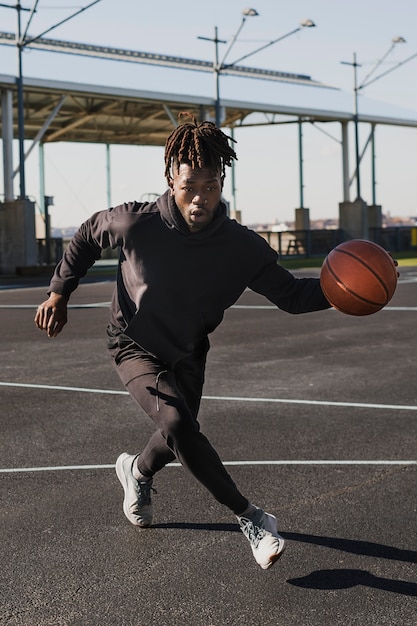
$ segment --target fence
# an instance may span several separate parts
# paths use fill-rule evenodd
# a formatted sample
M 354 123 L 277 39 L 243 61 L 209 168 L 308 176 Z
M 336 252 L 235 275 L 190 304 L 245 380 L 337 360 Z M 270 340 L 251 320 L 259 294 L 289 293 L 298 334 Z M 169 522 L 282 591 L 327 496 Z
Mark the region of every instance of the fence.
M 417 226 L 413 226 L 411 227 L 391 227 L 376 229 L 370 229 L 370 236 L 371 240 L 380 245 L 391 252 L 408 251 L 417 251 Z
M 46 265 L 55 264 L 61 259 L 64 249 L 64 242 L 62 238 L 51 238 L 48 240 L 49 246 L 46 239 L 37 239 L 37 261 L 38 265 Z
M 299 230 L 278 232 L 270 231 L 256 231 L 283 257 L 296 255 L 305 257 L 324 256 L 336 246 L 346 240 L 344 233 L 341 229 L 318 229 L 316 230 Z M 379 228 L 370 229 L 368 239 L 380 245 L 390 252 L 405 252 L 410 251 L 417 252 L 417 227 L 411 226 Z
M 343 231 L 339 229 L 318 229 L 314 230 L 300 230 L 276 232 L 263 230 L 257 232 L 279 253 L 280 257 L 297 256 L 304 257 L 325 256 L 336 246 L 346 240 Z M 377 243 L 390 252 L 417 252 L 417 226 L 401 226 L 373 229 L 369 230 L 369 240 Z M 58 262 L 68 241 L 61 238 L 50 238 L 49 253 L 44 239 L 38 239 L 38 265 L 53 264 Z M 111 259 L 118 258 L 119 252 L 110 248 L 103 251 L 102 259 Z

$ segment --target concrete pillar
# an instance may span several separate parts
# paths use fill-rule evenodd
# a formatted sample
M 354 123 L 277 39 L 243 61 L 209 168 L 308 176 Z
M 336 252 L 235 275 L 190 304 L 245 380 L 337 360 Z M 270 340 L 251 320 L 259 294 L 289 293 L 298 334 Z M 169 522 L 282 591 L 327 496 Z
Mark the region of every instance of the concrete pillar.
M 241 211 L 239 210 L 230 209 L 230 218 L 235 220 L 240 223 L 241 223 L 242 220 L 241 215 Z
M 309 208 L 295 208 L 295 231 L 304 230 L 310 230 L 310 223 Z
M 356 239 L 368 239 L 368 205 L 360 197 L 353 202 L 345 202 L 339 203 L 339 228 L 343 231 L 345 240 Z
M 27 199 L 23 200 L 21 199 L 0 204 L 0 274 L 13 274 L 17 272 L 19 268 L 28 267 L 37 265 L 37 247 L 35 231 L 35 204 Z
M 369 228 L 376 229 L 382 228 L 382 205 L 368 205 L 368 224 Z

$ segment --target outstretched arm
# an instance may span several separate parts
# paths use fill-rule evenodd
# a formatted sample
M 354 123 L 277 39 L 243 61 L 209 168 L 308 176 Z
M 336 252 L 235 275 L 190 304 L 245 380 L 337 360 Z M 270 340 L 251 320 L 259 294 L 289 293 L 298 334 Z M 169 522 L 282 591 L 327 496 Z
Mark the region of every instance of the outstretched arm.
M 88 270 L 100 256 L 103 249 L 112 245 L 117 245 L 110 232 L 111 217 L 113 209 L 98 212 L 80 226 L 67 247 L 61 260 L 56 267 L 50 283 L 49 298 L 38 307 L 34 320 L 37 327 L 41 330 L 45 330 L 49 337 L 56 337 L 62 330 L 67 321 L 67 308 L 69 298 L 78 285 L 80 279 L 86 274 Z
M 64 326 L 67 322 L 67 306 L 68 300 L 64 295 L 52 292 L 51 291 L 49 298 L 38 307 L 34 320 L 37 327 L 41 330 L 45 330 L 49 338 L 50 337 L 56 337 L 61 331 Z

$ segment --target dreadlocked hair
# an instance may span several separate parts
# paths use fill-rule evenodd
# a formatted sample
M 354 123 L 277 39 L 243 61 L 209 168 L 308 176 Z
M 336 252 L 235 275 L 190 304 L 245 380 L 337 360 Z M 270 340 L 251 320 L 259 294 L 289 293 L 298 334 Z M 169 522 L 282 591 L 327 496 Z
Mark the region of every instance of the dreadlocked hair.
M 165 147 L 165 176 L 169 182 L 172 178 L 172 170 L 173 166 L 179 167 L 180 163 L 185 163 L 194 168 L 207 168 L 213 171 L 220 171 L 224 177 L 226 166 L 231 166 L 233 159 L 237 160 L 236 154 L 227 140 L 236 141 L 224 134 L 214 123 L 207 121 L 197 123 L 196 119 L 191 113 L 181 112 L 178 117 L 189 117 L 192 121 L 180 124 L 168 137 Z

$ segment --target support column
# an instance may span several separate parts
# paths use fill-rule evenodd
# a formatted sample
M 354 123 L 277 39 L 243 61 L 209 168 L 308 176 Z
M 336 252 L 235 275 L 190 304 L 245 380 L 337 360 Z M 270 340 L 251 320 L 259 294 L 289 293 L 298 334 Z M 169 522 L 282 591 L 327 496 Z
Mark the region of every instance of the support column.
M 112 205 L 111 188 L 111 161 L 110 148 L 110 144 L 106 143 L 106 177 L 107 199 L 107 207 L 111 207 Z
M 45 204 L 45 176 L 44 153 L 44 145 L 41 141 L 39 144 L 39 198 L 40 213 L 43 221 L 43 232 L 41 233 L 38 232 L 39 238 L 46 238 L 46 214 L 47 208 Z
M 339 227 L 343 232 L 345 240 L 356 239 L 368 239 L 368 206 L 365 201 L 359 198 L 352 202 L 345 202 L 339 203 Z
M 304 207 L 300 208 L 295 208 L 295 231 L 301 231 L 310 230 L 310 222 L 309 209 Z
M 382 206 L 374 204 L 368 206 L 368 225 L 369 229 L 382 229 Z
M 300 204 L 300 208 L 304 208 L 304 185 L 303 162 L 303 140 L 302 125 L 302 121 L 300 118 L 298 121 L 299 157 L 299 186 Z
M 348 122 L 341 122 L 342 138 L 342 164 L 343 186 L 343 202 L 350 202 L 350 195 L 349 172 L 349 152 L 348 129 Z
M 236 168 L 235 161 L 236 160 L 232 159 L 231 168 L 231 187 L 232 199 L 233 203 L 232 210 L 234 214 L 234 218 L 241 223 L 241 211 L 237 212 L 236 189 Z M 235 138 L 234 132 L 234 128 L 232 125 L 231 132 L 231 137 L 233 141 Z M 239 216 L 236 215 L 239 213 Z
M 13 113 L 12 92 L 9 90 L 3 90 L 1 96 L 2 124 L 3 161 L 3 169 L 4 189 L 5 201 L 11 201 L 14 199 L 13 180 Z
M 375 139 L 375 131 L 376 125 L 372 123 L 371 128 L 371 153 L 372 175 L 372 203 L 375 207 L 376 203 L 376 167 L 375 160 L 376 162 Z
M 304 168 L 303 145 L 303 136 L 302 121 L 299 117 L 298 124 L 298 136 L 299 158 L 299 187 L 300 207 L 295 209 L 295 231 L 303 231 L 310 230 L 310 220 L 309 209 L 304 207 Z

